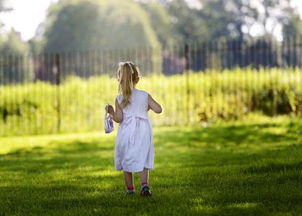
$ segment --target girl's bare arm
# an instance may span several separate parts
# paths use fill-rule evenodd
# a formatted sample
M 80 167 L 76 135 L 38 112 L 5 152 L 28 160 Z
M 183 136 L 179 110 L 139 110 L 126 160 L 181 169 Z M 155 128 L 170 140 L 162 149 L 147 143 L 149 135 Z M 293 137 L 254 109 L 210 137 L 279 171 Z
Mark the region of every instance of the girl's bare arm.
M 148 110 L 150 109 L 154 111 L 154 112 L 159 114 L 160 113 L 162 112 L 162 108 L 160 104 L 154 100 L 150 94 L 148 94 Z
M 108 107 L 108 112 L 111 116 L 114 121 L 118 123 L 121 123 L 123 120 L 123 114 L 122 109 L 120 105 L 116 99 L 115 102 L 115 112 L 112 106 L 110 104 Z

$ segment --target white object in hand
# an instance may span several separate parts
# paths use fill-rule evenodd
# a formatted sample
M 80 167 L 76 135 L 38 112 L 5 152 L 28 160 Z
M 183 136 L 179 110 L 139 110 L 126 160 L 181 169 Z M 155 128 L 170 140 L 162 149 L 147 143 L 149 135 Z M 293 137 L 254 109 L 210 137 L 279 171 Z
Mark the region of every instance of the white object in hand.
M 105 133 L 110 133 L 114 130 L 114 126 L 113 121 L 109 114 L 108 113 L 108 104 L 107 104 L 105 109 L 106 111 L 105 110 L 104 125 Z

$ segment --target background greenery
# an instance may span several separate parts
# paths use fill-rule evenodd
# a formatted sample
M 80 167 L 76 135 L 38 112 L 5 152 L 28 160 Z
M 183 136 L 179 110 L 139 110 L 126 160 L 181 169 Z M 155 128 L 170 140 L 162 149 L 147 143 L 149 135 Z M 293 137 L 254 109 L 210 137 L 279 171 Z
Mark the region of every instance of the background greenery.
M 294 35 L 301 36 L 302 21 L 297 7 L 292 4 L 294 0 L 258 0 L 253 2 L 242 0 L 196 0 L 197 4 L 193 5 L 184 0 L 126 0 L 122 1 L 114 0 L 60 0 L 49 7 L 46 19 L 39 25 L 34 38 L 27 42 L 22 42 L 19 34 L 12 29 L 10 37 L 18 37 L 18 44 L 23 43 L 28 46 L 33 54 L 37 54 L 46 50 L 51 51 L 86 50 L 94 48 L 104 49 L 123 48 L 138 46 L 167 46 L 189 43 L 198 43 L 210 40 L 235 39 L 240 41 L 257 37 L 276 39 L 281 37 L 286 38 Z M 9 7 L 9 1 L 0 0 L 0 13 L 8 13 L 14 9 Z M 252 30 L 257 25 L 260 33 L 256 36 Z M 282 30 L 278 37 L 276 32 L 278 28 Z M 0 44 L 9 44 L 3 39 Z M 8 46 L 4 51 L 11 50 Z M 2 39 L 7 37 L 3 34 Z
M 160 45 L 151 26 L 149 18 L 145 11 L 132 1 L 113 1 L 105 0 L 101 1 L 93 0 L 78 1 L 72 0 L 65 0 L 57 3 L 50 8 L 48 20 L 46 26 L 45 39 L 45 50 L 50 51 L 60 51 L 83 50 L 117 48 L 126 48 L 142 46 L 149 46 L 156 47 Z
M 274 69 L 257 71 L 250 69 L 235 69 L 222 72 L 214 71 L 195 73 L 188 73 L 188 75 L 175 75 L 171 76 L 155 75 L 143 77 L 136 88 L 148 91 L 163 107 L 163 116 L 152 123 L 156 126 L 171 126 L 189 124 L 206 125 L 221 121 L 242 120 L 249 114 L 256 113 L 269 116 L 283 115 L 302 116 L 302 88 L 300 84 L 302 80 L 302 72 L 297 69 L 286 70 Z M 42 82 L 4 86 L 0 86 L 0 115 L 2 119 L 0 123 L 1 135 L 39 134 L 61 132 L 103 130 L 104 106 L 108 103 L 113 104 L 117 93 L 117 83 L 116 78 L 105 75 L 84 79 L 69 77 L 59 86 Z M 151 113 L 150 118 L 154 119 L 155 115 Z M 58 129 L 58 120 L 61 124 Z
M 209 55 L 213 55 L 216 60 L 214 65 L 219 65 L 222 58 L 226 60 L 225 66 L 229 68 L 240 65 L 241 67 L 252 66 L 257 69 L 259 66 L 280 67 L 288 66 L 301 67 L 301 36 L 302 22 L 298 9 L 292 4 L 294 0 L 258 0 L 254 1 L 238 0 L 198 0 L 194 6 L 185 0 L 126 0 L 122 1 L 116 0 L 61 0 L 48 7 L 46 18 L 37 29 L 35 37 L 26 42 L 22 40 L 20 33 L 12 29 L 7 33 L 0 27 L 3 31 L 0 35 L 0 83 L 3 84 L 37 80 L 43 80 L 41 76 L 52 77 L 48 71 L 41 71 L 44 65 L 49 70 L 54 65 L 52 61 L 41 62 L 34 57 L 41 55 L 47 58 L 49 52 L 59 52 L 63 54 L 72 51 L 88 52 L 92 53 L 96 50 L 109 53 L 107 60 L 118 50 L 135 49 L 136 54 L 126 55 L 128 59 L 134 59 L 136 55 L 145 58 L 142 66 L 149 65 L 155 73 L 166 72 L 162 69 L 166 61 L 170 61 L 172 67 L 176 66 L 181 60 L 174 56 L 159 58 L 165 54 L 161 52 L 164 47 L 175 47 L 182 50 L 185 44 L 202 44 L 211 41 L 216 43 L 210 43 Z M 0 13 L 9 13 L 14 9 L 9 7 L 9 1 L 0 0 Z M 212 57 L 204 54 L 203 46 L 199 46 L 196 58 L 207 60 Z M 117 62 L 109 60 L 101 63 L 110 69 Z M 218 53 L 220 57 L 215 54 L 215 45 L 222 46 Z M 195 71 L 204 70 L 207 66 L 196 66 Z M 228 55 L 223 55 L 224 49 L 229 49 Z M 295 37 L 300 40 L 286 40 Z M 148 51 L 141 51 L 146 48 L 153 48 Z M 244 49 L 239 51 L 235 48 L 244 47 Z M 198 64 L 202 60 L 192 60 Z M 258 35 L 252 30 L 257 28 Z M 244 63 L 242 59 L 250 59 Z M 73 71 L 74 75 L 78 75 L 77 71 Z M 30 69 L 25 67 L 32 65 Z M 72 61 L 67 63 L 73 65 Z M 292 45 L 287 47 L 287 43 Z
M 255 3 L 243 0 L 199 0 L 195 6 L 184 0 L 175 0 L 171 1 L 161 0 L 150 0 L 138 1 L 126 0 L 122 1 L 114 0 L 62 0 L 50 7 L 47 18 L 44 24 L 44 34 L 45 49 L 50 50 L 90 49 L 97 47 L 103 49 L 121 47 L 129 47 L 145 45 L 153 47 L 159 43 L 163 46 L 180 44 L 193 42 L 198 43 L 210 40 L 229 39 L 236 39 L 241 40 L 254 38 L 252 29 L 257 23 L 260 33 L 259 37 L 271 38 L 275 38 L 276 34 L 275 30 L 279 25 L 282 29 L 281 33 L 284 38 L 294 35 L 301 35 L 301 30 L 302 22 L 298 12 L 298 9 L 291 4 L 292 0 L 259 0 Z

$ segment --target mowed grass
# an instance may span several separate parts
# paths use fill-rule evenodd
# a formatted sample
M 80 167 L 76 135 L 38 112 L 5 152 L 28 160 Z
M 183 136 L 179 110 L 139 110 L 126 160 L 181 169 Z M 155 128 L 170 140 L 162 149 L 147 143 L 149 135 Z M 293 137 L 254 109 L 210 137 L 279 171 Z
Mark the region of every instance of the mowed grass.
M 138 192 L 133 196 L 125 196 L 125 192 L 122 172 L 115 171 L 113 162 L 114 134 L 107 135 L 99 133 L 0 138 L 0 215 L 221 215 L 302 215 L 302 126 L 301 119 L 278 118 L 257 122 L 229 123 L 205 128 L 199 127 L 169 127 L 154 128 L 155 146 L 155 169 L 150 172 L 150 184 L 153 194 L 150 198 L 140 197 Z M 135 173 L 135 187 L 139 189 L 139 176 Z

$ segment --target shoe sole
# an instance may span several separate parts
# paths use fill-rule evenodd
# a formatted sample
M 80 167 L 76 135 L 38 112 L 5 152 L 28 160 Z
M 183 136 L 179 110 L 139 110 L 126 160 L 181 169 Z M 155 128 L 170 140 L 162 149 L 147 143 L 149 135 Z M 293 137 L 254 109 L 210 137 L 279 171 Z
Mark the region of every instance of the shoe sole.
M 152 196 L 151 192 L 150 191 L 146 191 L 142 193 L 141 192 L 141 196 Z

